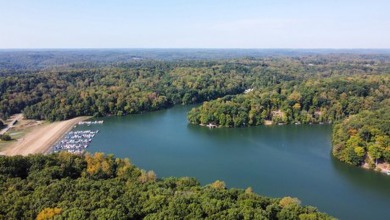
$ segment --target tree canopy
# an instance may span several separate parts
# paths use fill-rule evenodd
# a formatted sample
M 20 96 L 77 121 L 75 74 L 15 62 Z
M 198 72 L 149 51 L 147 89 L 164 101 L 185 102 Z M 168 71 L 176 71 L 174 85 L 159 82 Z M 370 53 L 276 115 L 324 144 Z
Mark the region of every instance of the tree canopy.
M 385 162 L 390 163 L 390 106 L 385 107 L 374 111 L 363 111 L 356 115 L 351 116 L 335 125 L 333 131 L 333 154 L 342 161 L 355 165 L 360 165 L 366 161 L 373 169 L 378 162 Z
M 84 156 L 62 152 L 57 154 L 5 157 L 0 157 L 0 188 L 2 192 L 0 199 L 0 219 L 7 219 L 168 219 L 333 219 L 332 217 L 320 212 L 316 208 L 309 206 L 301 206 L 299 199 L 287 197 L 281 199 L 264 197 L 253 193 L 251 189 L 228 189 L 223 181 L 218 181 L 202 187 L 196 179 L 188 177 L 159 179 L 154 172 L 142 170 L 136 167 L 127 159 L 121 159 L 100 153 L 88 154 Z
M 209 101 L 229 95 L 240 94 L 250 87 L 260 91 L 275 86 L 280 89 L 288 89 L 282 92 L 291 92 L 290 100 L 294 110 L 307 107 L 310 103 L 293 103 L 309 99 L 301 94 L 306 91 L 292 91 L 290 86 L 297 86 L 303 81 L 310 79 L 314 81 L 330 77 L 345 76 L 361 76 L 382 75 L 390 70 L 388 55 L 329 54 L 286 56 L 236 57 L 238 58 L 212 59 L 207 54 L 207 59 L 197 59 L 196 53 L 192 54 L 194 58 L 190 59 L 172 58 L 172 54 L 168 56 L 168 52 L 161 51 L 157 53 L 171 58 L 163 59 L 163 56 L 158 56 L 159 59 L 149 59 L 153 54 L 136 50 L 137 56 L 132 56 L 125 52 L 94 52 L 88 51 L 44 52 L 18 52 L 0 53 L 4 64 L 0 69 L 0 118 L 7 118 L 13 114 L 23 112 L 27 118 L 51 120 L 62 120 L 84 115 L 100 116 L 111 115 L 123 115 L 157 110 L 177 104 L 188 104 Z M 371 84 L 355 84 L 358 98 L 364 96 Z M 340 91 L 349 79 L 345 78 L 342 84 L 328 86 L 338 86 Z M 384 92 L 379 87 L 378 92 Z M 348 90 L 343 91 L 348 95 Z M 284 98 L 275 96 L 276 99 Z
M 242 51 L 206 50 L 202 51 L 186 50 L 171 51 L 162 49 L 153 51 L 142 50 L 118 51 L 0 51 L 0 118 L 5 119 L 13 114 L 23 112 L 26 118 L 53 121 L 88 115 L 93 116 L 122 115 L 153 111 L 179 104 L 204 103 L 187 114 L 190 123 L 226 127 L 238 127 L 253 126 L 272 123 L 279 124 L 341 123 L 334 129 L 334 155 L 342 160 L 355 165 L 360 165 L 365 161 L 371 164 L 386 161 L 386 137 L 378 136 L 378 140 L 368 139 L 375 135 L 364 126 L 362 135 L 345 135 L 348 139 L 337 139 L 342 136 L 342 126 L 349 127 L 348 120 L 363 111 L 373 111 L 390 105 L 390 58 L 389 54 L 371 53 L 366 54 L 357 52 L 339 53 L 300 51 L 260 51 L 254 50 Z M 360 120 L 366 117 L 356 116 Z
M 267 119 L 276 123 L 293 123 L 297 124 L 320 123 L 329 123 L 340 120 L 364 110 L 376 109 L 389 103 L 390 95 L 390 79 L 389 75 L 375 75 L 377 76 L 335 77 L 320 79 L 309 79 L 302 82 L 284 82 L 277 85 L 251 91 L 245 94 L 241 94 L 233 96 L 228 96 L 207 102 L 204 102 L 200 107 L 194 108 L 188 113 L 188 120 L 194 124 L 207 124 L 211 123 L 223 127 L 240 127 L 262 125 Z

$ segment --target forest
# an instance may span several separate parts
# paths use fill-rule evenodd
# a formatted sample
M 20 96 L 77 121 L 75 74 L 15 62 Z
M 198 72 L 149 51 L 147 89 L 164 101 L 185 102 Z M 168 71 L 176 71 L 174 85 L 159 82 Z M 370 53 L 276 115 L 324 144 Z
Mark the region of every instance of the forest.
M 83 115 L 99 116 L 132 114 L 168 108 L 173 105 L 199 103 L 242 93 L 249 88 L 270 93 L 278 102 L 301 83 L 305 81 L 308 88 L 318 79 L 324 81 L 328 78 L 346 77 L 377 76 L 390 71 L 389 55 L 325 54 L 291 56 L 257 56 L 248 52 L 252 57 L 244 57 L 225 59 L 212 59 L 213 51 L 190 59 L 188 55 L 170 55 L 177 58 L 163 59 L 152 59 L 140 52 L 135 55 L 129 55 L 120 51 L 112 54 L 99 52 L 87 59 L 92 52 L 63 52 L 61 60 L 56 52 L 9 52 L 7 57 L 0 66 L 0 118 L 6 119 L 13 114 L 23 112 L 27 118 L 53 121 L 67 119 Z M 356 83 L 356 94 L 352 95 L 359 99 L 369 92 L 367 87 L 371 86 L 379 80 L 388 80 L 388 77 L 378 78 L 371 77 L 371 84 L 361 80 Z M 344 86 L 350 80 L 346 78 L 337 82 L 323 82 L 325 91 L 327 86 Z M 302 103 L 302 107 L 308 112 L 313 103 Z M 277 107 L 287 108 L 287 104 L 277 103 Z M 267 116 L 269 119 L 273 107 L 269 106 Z M 289 113 L 293 115 L 299 105 L 296 105 Z M 261 120 L 252 121 L 252 125 L 261 124 Z M 312 87 L 307 89 L 312 91 L 296 91 L 316 93 Z M 272 88 L 278 88 L 277 95 L 272 93 Z M 380 93 L 385 88 L 376 88 Z M 389 81 L 378 82 L 385 85 Z M 308 98 L 304 97 L 304 102 L 308 102 Z M 292 115 L 288 120 L 295 120 Z M 265 109 L 257 109 L 261 113 Z M 242 123 L 235 123 L 241 127 Z M 324 106 L 322 102 L 317 105 Z M 361 102 L 354 99 L 353 102 Z
M 386 107 L 373 111 L 363 111 L 358 114 L 352 116 L 345 120 L 339 122 L 334 126 L 332 142 L 333 142 L 333 153 L 336 157 L 345 162 L 354 165 L 361 165 L 365 163 L 371 168 L 375 168 L 378 163 L 383 162 L 390 163 L 390 103 L 388 103 Z
M 390 79 L 389 75 L 382 75 L 378 76 L 334 77 L 329 78 L 304 80 L 303 82 L 284 82 L 277 85 L 251 91 L 247 93 L 234 96 L 227 96 L 208 102 L 204 102 L 200 107 L 192 109 L 188 114 L 189 121 L 194 124 L 213 124 L 222 127 L 238 127 L 262 125 L 268 120 L 276 124 L 294 124 L 331 123 L 357 113 L 363 110 L 377 109 L 381 106 L 387 106 L 390 102 Z
M 333 139 L 333 154 L 341 160 L 354 165 L 363 165 L 367 163 L 373 169 L 377 163 L 388 162 L 388 121 L 384 118 L 386 114 L 378 115 L 381 127 L 373 124 L 359 127 L 354 120 L 371 121 L 368 118 L 390 105 L 390 56 L 388 51 L 321 51 L 300 50 L 294 51 L 274 50 L 162 50 L 68 51 L 0 51 L 0 118 L 6 119 L 13 114 L 22 112 L 27 118 L 54 121 L 69 119 L 78 116 L 102 116 L 134 114 L 168 108 L 174 105 L 202 103 L 199 107 L 193 108 L 188 114 L 188 121 L 193 124 L 210 125 L 218 127 L 240 127 L 275 124 L 314 124 L 335 123 Z
M 0 155 L 0 189 L 2 193 L 0 200 L 0 219 L 334 219 L 332 217 L 320 212 L 316 208 L 309 206 L 301 206 L 299 199 L 288 197 L 280 198 L 269 198 L 255 194 L 250 187 L 245 190 L 241 189 L 227 188 L 224 182 L 218 180 L 202 187 L 196 179 L 187 177 L 175 178 L 158 178 L 154 172 L 142 170 L 133 165 L 129 159 L 122 159 L 100 153 L 81 155 L 76 155 L 64 152 L 54 154 L 5 157 Z
M 261 89 L 255 89 L 245 94 L 240 94 L 233 96 L 226 96 L 209 102 L 205 102 L 200 106 L 192 109 L 188 114 L 189 123 L 204 125 L 211 125 L 219 127 L 239 127 L 275 124 L 313 124 L 334 123 L 332 143 L 334 156 L 342 161 L 355 166 L 363 166 L 380 171 L 378 164 L 390 162 L 390 82 L 389 74 L 382 75 L 361 75 L 345 77 L 332 77 L 320 79 L 310 79 L 299 82 L 284 82 L 274 86 Z

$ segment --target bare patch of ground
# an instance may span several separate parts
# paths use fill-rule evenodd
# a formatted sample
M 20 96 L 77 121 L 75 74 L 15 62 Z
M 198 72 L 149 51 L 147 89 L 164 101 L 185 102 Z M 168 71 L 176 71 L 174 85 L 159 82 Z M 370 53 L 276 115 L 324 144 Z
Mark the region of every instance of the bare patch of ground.
M 2 152 L 0 154 L 9 155 L 25 155 L 37 153 L 45 153 L 67 132 L 71 130 L 74 125 L 81 121 L 88 119 L 90 117 L 79 117 L 65 121 L 50 123 L 41 121 L 29 120 L 22 120 L 16 124 L 9 132 L 12 138 L 16 139 L 16 141 L 11 141 L 6 145 L 1 147 Z

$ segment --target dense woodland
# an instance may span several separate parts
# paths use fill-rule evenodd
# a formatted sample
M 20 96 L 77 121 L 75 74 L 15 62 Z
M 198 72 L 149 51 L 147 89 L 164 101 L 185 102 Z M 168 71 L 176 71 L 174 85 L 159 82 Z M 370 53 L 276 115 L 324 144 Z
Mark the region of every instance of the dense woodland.
M 194 124 L 209 125 L 220 127 L 238 127 L 253 126 L 265 124 L 289 124 L 336 123 L 333 133 L 333 155 L 339 159 L 350 164 L 359 166 L 368 164 L 369 168 L 375 169 L 379 163 L 390 163 L 390 122 L 389 118 L 390 94 L 390 76 L 388 70 L 383 69 L 384 73 L 370 74 L 359 72 L 352 74 L 340 74 L 326 76 L 319 74 L 304 78 L 300 80 L 296 78 L 289 81 L 282 81 L 271 86 L 253 87 L 244 94 L 230 95 L 207 102 L 198 107 L 192 109 L 188 114 L 188 121 Z
M 0 200 L 0 219 L 162 219 L 332 219 L 332 217 L 319 212 L 316 208 L 308 206 L 300 206 L 300 201 L 295 198 L 287 197 L 280 199 L 273 199 L 257 195 L 249 188 L 245 190 L 237 189 L 228 189 L 221 180 L 202 187 L 196 179 L 186 177 L 158 179 L 153 171 L 145 171 L 136 167 L 127 159 L 120 159 L 98 153 L 81 156 L 62 152 L 58 154 L 5 157 L 0 157 L 0 189 L 2 193 Z
M 208 102 L 203 103 L 200 107 L 192 109 L 188 114 L 188 118 L 191 123 L 198 124 L 212 124 L 225 127 L 237 127 L 261 125 L 267 120 L 277 123 L 293 123 L 297 124 L 320 123 L 330 123 L 344 118 L 364 110 L 376 109 L 382 106 L 387 106 L 390 102 L 390 75 L 363 76 L 335 77 L 316 79 L 310 79 L 299 82 L 294 81 L 281 83 L 276 85 L 234 96 L 229 96 Z
M 365 54 L 350 51 L 346 54 L 323 51 L 238 51 L 221 50 L 209 51 L 139 51 L 0 51 L 0 118 L 6 119 L 13 114 L 22 112 L 28 118 L 54 121 L 87 115 L 98 116 L 134 114 L 162 109 L 181 104 L 204 103 L 188 113 L 189 122 L 196 124 L 214 124 L 221 127 L 237 127 L 261 125 L 268 121 L 277 124 L 335 123 L 333 134 L 333 154 L 341 160 L 354 165 L 367 164 L 374 169 L 377 163 L 389 162 L 390 60 L 389 52 L 379 54 L 372 50 Z M 312 207 L 302 207 L 296 198 L 271 199 L 254 194 L 251 190 L 227 189 L 221 180 L 202 187 L 194 178 L 176 178 L 158 179 L 152 171 L 147 172 L 135 167 L 128 161 L 100 154 L 80 156 L 62 153 L 45 156 L 39 155 L 24 157 L 0 157 L 0 186 L 2 193 L 0 200 L 0 219 L 42 219 L 53 217 L 57 219 L 202 219 L 326 219 L 331 218 Z
M 246 69 L 234 64 L 219 66 L 212 68 L 208 67 L 209 63 L 201 63 L 195 62 L 188 66 L 186 63 L 154 62 L 149 63 L 145 61 L 145 67 L 137 63 L 124 64 L 113 67 L 108 67 L 93 69 L 87 69 L 67 70 L 59 72 L 41 72 L 30 74 L 21 74 L 2 77 L 0 83 L 1 98 L 0 103 L 0 114 L 5 118 L 12 114 L 22 111 L 29 118 L 53 120 L 61 120 L 83 115 L 121 115 L 161 109 L 176 104 L 182 104 L 195 103 L 214 99 L 229 94 L 241 93 L 245 87 Z
M 169 107 L 176 104 L 187 104 L 213 100 L 228 95 L 241 94 L 245 89 L 252 88 L 261 91 L 268 91 L 275 86 L 288 92 L 305 80 L 309 79 L 321 79 L 331 77 L 345 76 L 379 75 L 390 71 L 389 55 L 334 54 L 289 56 L 283 55 L 268 56 L 248 52 L 248 57 L 225 59 L 211 59 L 219 51 L 212 51 L 201 56 L 192 56 L 179 54 L 169 56 L 175 58 L 165 59 L 150 59 L 152 53 L 140 52 L 130 55 L 123 52 L 98 52 L 93 56 L 90 51 L 76 53 L 71 51 L 61 53 L 57 52 L 16 52 L 0 53 L 0 57 L 5 57 L 0 64 L 0 118 L 6 118 L 15 113 L 23 112 L 26 117 L 35 119 L 62 120 L 82 115 L 104 116 L 109 115 L 123 115 L 156 110 Z M 169 53 L 163 50 L 158 58 Z M 278 99 L 283 99 L 285 94 L 280 93 Z M 252 123 L 253 125 L 260 124 L 260 120 Z M 227 53 L 220 52 L 228 57 Z
M 13 114 L 23 112 L 27 118 L 55 121 L 86 115 L 99 116 L 131 114 L 157 110 L 170 107 L 177 104 L 204 103 L 188 112 L 188 120 L 195 124 L 211 124 L 222 127 L 237 127 L 261 125 L 266 123 L 281 124 L 335 123 L 366 110 L 374 111 L 390 105 L 390 56 L 388 51 L 349 51 L 345 53 L 332 53 L 332 51 L 234 50 L 157 50 L 71 51 L 0 51 L 0 118 L 6 119 Z M 350 138 L 349 125 L 346 120 L 336 125 L 334 140 L 334 155 L 342 160 L 355 165 L 360 165 L 365 161 L 369 163 L 386 161 L 385 150 L 389 143 L 384 141 L 379 154 L 370 153 L 370 142 L 375 142 L 375 138 L 358 140 L 360 149 L 347 144 L 346 137 Z M 383 130 L 385 139 L 389 135 Z M 244 94 L 244 90 L 251 91 Z
M 363 111 L 360 113 L 338 123 L 334 126 L 333 133 L 333 154 L 342 161 L 355 165 L 361 165 L 366 162 L 371 168 L 375 168 L 378 162 L 390 162 L 390 103 L 387 103 L 387 107 L 382 108 L 374 111 Z

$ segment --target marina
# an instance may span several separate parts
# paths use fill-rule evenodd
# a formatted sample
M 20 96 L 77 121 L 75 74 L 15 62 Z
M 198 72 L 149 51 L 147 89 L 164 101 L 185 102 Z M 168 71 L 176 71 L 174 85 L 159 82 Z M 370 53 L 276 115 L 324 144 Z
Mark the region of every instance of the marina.
M 66 134 L 61 141 L 60 141 L 54 146 L 53 151 L 56 152 L 63 151 L 67 151 L 73 153 L 83 153 L 86 148 L 88 147 L 91 142 L 93 138 L 99 131 L 100 130 L 84 130 L 80 131 L 71 131 Z
M 78 154 L 83 153 L 92 141 L 95 136 L 99 131 L 100 130 L 78 130 L 76 131 L 71 131 L 65 134 L 65 135 L 60 141 L 55 144 L 53 148 L 53 152 L 66 151 Z M 80 126 L 85 125 L 89 126 L 88 127 L 92 125 L 100 125 L 104 123 L 104 121 L 102 120 L 98 120 L 94 121 L 81 121 L 76 124 Z M 75 129 L 78 126 L 74 126 Z

